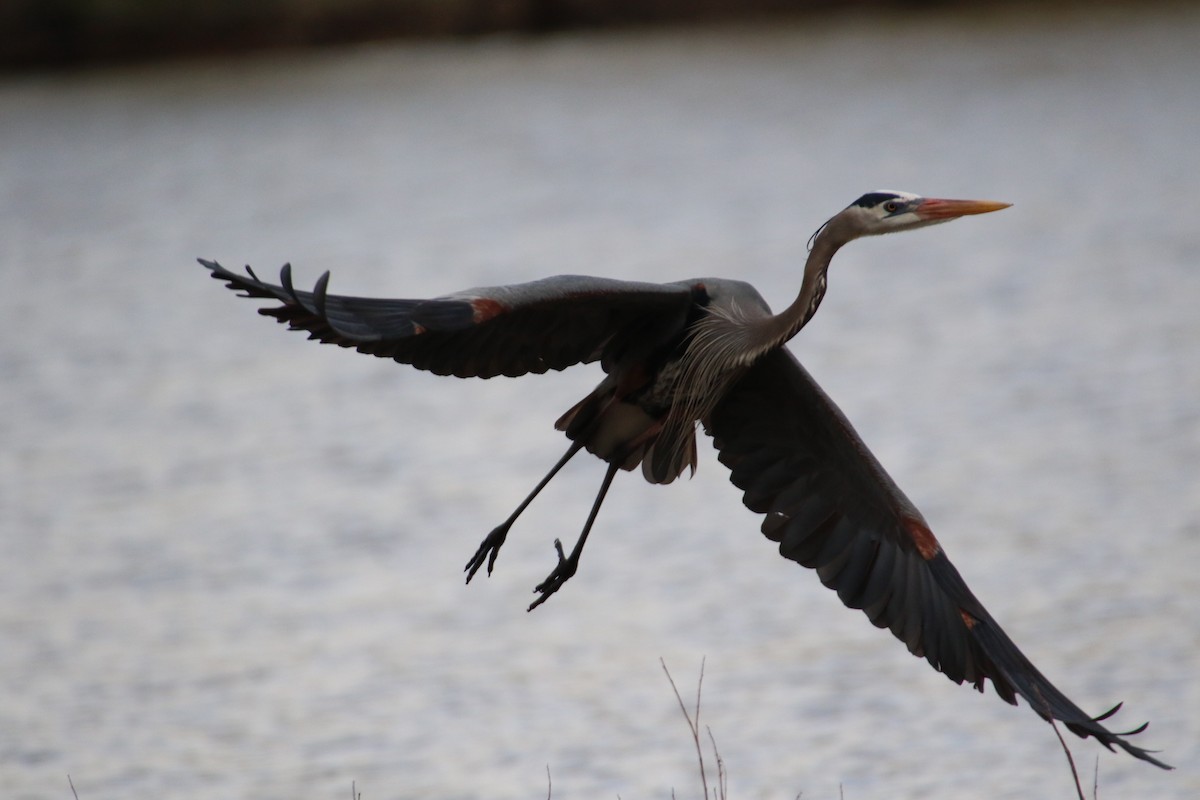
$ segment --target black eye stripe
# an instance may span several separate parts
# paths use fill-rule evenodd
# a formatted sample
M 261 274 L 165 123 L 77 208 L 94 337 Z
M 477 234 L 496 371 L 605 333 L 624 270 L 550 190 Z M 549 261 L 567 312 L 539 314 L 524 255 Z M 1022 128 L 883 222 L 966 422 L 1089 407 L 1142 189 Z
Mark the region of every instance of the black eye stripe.
M 865 194 L 852 203 L 851 206 L 859 206 L 865 208 L 871 208 L 889 200 L 900 200 L 899 195 L 886 192 L 874 192 Z

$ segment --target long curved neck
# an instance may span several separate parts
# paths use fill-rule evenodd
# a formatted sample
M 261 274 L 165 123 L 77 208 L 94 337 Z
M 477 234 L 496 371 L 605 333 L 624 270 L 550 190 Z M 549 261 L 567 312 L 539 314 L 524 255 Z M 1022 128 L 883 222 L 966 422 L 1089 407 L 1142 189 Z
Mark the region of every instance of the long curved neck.
M 791 339 L 813 316 L 824 295 L 826 287 L 826 272 L 833 257 L 842 246 L 856 237 L 856 233 L 843 217 L 837 215 L 814 235 L 805 265 L 801 287 L 795 300 L 779 315 L 760 315 L 741 308 L 735 303 L 713 309 L 696 324 L 688 350 L 693 368 L 716 373 L 749 364 L 762 355 Z M 707 383 L 716 381 L 710 376 Z
M 825 293 L 827 282 L 826 274 L 831 261 L 836 252 L 853 237 L 847 236 L 834 219 L 815 235 L 805 266 L 800 290 L 794 301 L 781 313 L 765 320 L 763 325 L 770 326 L 776 344 L 782 344 L 794 336 L 814 315 Z

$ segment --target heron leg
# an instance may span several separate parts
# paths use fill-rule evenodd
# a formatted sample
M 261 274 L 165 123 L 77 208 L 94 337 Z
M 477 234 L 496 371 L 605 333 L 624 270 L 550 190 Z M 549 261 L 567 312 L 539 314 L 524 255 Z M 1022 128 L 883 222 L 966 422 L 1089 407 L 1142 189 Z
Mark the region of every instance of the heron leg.
M 540 595 L 526 610 L 531 611 L 543 603 L 574 575 L 577 569 L 581 553 L 599 510 L 616 473 L 620 466 L 620 460 L 614 460 L 608 467 L 603 480 L 581 534 L 569 556 L 565 556 L 561 540 L 555 539 L 554 544 L 558 557 L 558 564 L 545 580 L 533 589 Z
M 500 548 L 505 541 L 511 526 L 540 492 L 561 469 L 584 445 L 580 442 L 572 442 L 566 453 L 551 469 L 509 517 L 486 536 L 464 568 L 467 573 L 466 583 L 469 583 L 486 560 L 488 574 L 491 574 Z

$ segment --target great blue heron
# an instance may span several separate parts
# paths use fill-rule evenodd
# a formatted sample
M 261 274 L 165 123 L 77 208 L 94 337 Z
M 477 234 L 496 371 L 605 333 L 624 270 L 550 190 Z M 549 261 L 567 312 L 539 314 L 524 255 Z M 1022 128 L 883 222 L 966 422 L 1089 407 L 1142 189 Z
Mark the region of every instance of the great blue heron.
M 970 681 L 981 693 L 988 678 L 999 696 L 1013 705 L 1021 695 L 1043 719 L 1062 721 L 1071 731 L 1159 766 L 1170 767 L 1125 739 L 1146 727 L 1115 734 L 1101 724 L 1121 706 L 1093 719 L 1050 683 L 1020 651 L 971 592 L 918 511 L 864 445 L 846 418 L 784 345 L 812 318 L 825 292 L 828 265 L 839 248 L 858 237 L 912 229 L 1008 207 L 1006 203 L 925 198 L 904 192 L 877 191 L 863 195 L 820 227 L 811 240 L 798 296 L 777 316 L 752 286 L 741 281 L 707 278 L 655 284 L 563 275 L 517 285 L 472 289 L 429 300 L 360 298 L 327 294 L 328 271 L 309 293 L 294 288 L 289 264 L 281 270 L 281 287 L 263 283 L 248 266 L 246 276 L 201 259 L 213 276 L 248 296 L 282 303 L 259 311 L 325 342 L 457 377 L 521 376 L 599 360 L 607 377 L 555 423 L 572 442 L 564 455 L 504 522 L 489 532 L 465 567 L 468 583 L 486 561 L 489 574 L 513 522 L 570 458 L 583 447 L 609 464 L 584 526 L 569 555 L 556 539 L 557 565 L 537 588 L 536 608 L 575 574 L 586 539 L 617 469 L 638 468 L 651 483 L 669 483 L 696 464 L 695 424 L 702 423 L 750 510 L 766 515 L 761 529 L 783 556 L 812 569 L 849 607 L 862 609 L 876 626 L 889 628 L 908 648 L 956 683 Z

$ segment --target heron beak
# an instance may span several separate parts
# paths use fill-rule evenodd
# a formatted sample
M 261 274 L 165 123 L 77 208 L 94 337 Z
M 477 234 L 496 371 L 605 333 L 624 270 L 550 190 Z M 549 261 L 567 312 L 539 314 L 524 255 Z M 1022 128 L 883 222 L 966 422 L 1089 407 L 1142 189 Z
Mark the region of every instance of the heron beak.
M 962 216 L 988 213 L 1010 207 L 1010 203 L 980 200 L 963 200 L 927 198 L 920 202 L 913 211 L 920 219 L 927 221 L 937 221 L 955 219 Z

